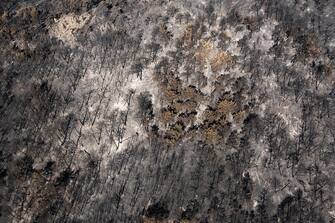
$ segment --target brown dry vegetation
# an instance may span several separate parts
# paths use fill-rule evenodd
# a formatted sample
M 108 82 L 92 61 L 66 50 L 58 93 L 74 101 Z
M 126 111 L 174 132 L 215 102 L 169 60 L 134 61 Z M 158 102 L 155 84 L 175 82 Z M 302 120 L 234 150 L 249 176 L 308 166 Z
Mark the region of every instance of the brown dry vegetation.
M 166 141 L 169 145 L 174 145 L 177 141 L 181 139 L 181 138 L 184 134 L 184 127 L 182 123 L 176 123 L 172 125 L 171 126 L 165 133 L 164 137 Z
M 23 19 L 30 19 L 32 21 L 36 21 L 37 19 L 38 13 L 37 9 L 33 6 L 27 5 L 29 6 L 24 6 L 22 7 L 17 10 L 16 15 L 22 18 Z
M 171 72 L 166 75 L 161 75 L 160 85 L 161 85 L 163 96 L 162 100 L 167 103 L 167 107 L 163 108 L 158 116 L 158 121 L 168 128 L 163 134 L 164 140 L 170 145 L 174 145 L 181 139 L 186 137 L 195 136 L 200 139 L 211 145 L 216 145 L 224 140 L 224 136 L 217 130 L 226 127 L 228 122 L 227 117 L 231 114 L 236 123 L 241 124 L 246 117 L 247 111 L 242 109 L 244 100 L 238 103 L 232 99 L 233 97 L 231 93 L 225 93 L 220 100 L 215 103 L 213 107 L 208 107 L 202 115 L 203 124 L 196 128 L 187 129 L 186 126 L 191 126 L 195 123 L 198 104 L 203 103 L 206 98 L 195 86 L 190 86 L 182 87 L 181 80 Z M 221 63 L 222 59 L 226 56 L 220 53 L 217 60 L 217 63 Z M 217 83 L 221 86 L 221 80 Z
M 243 123 L 244 120 L 246 116 L 246 111 L 242 110 L 240 111 L 239 111 L 233 114 L 233 119 L 234 117 L 235 122 L 240 124 Z
M 209 58 L 210 54 L 213 49 L 213 42 L 210 40 L 201 40 L 199 45 L 194 54 L 195 59 L 199 62 L 201 66 L 202 66 L 206 65 L 207 61 Z
M 218 72 L 222 69 L 223 69 L 225 65 L 229 67 L 231 67 L 233 64 L 233 57 L 228 53 L 224 52 L 220 52 L 217 54 L 211 59 L 210 64 L 211 68 L 214 73 Z
M 169 145 L 173 145 L 181 139 L 185 137 L 195 136 L 209 144 L 214 145 L 222 142 L 224 136 L 218 129 L 226 127 L 228 122 L 227 117 L 231 113 L 236 123 L 242 123 L 247 112 L 241 110 L 243 102 L 240 105 L 232 99 L 233 97 L 232 93 L 228 93 L 210 108 L 207 108 L 201 116 L 203 123 L 198 126 L 194 126 L 197 114 L 197 109 L 200 103 L 204 103 L 207 97 L 195 86 L 184 86 L 181 80 L 173 69 L 169 68 L 154 74 L 156 80 L 162 91 L 162 100 L 165 106 L 157 116 L 160 123 L 167 128 L 162 134 L 163 138 Z M 198 35 L 196 25 L 188 25 L 185 31 L 182 40 L 184 47 L 194 48 L 189 51 L 197 63 L 198 69 L 203 70 L 208 62 L 211 67 L 212 71 L 216 73 L 225 68 L 231 68 L 235 64 L 233 56 L 229 53 L 224 51 L 217 52 L 214 48 L 214 42 L 210 39 L 200 39 L 197 46 L 193 41 L 196 35 Z M 216 88 L 224 90 L 223 83 L 225 83 L 221 76 L 216 76 Z M 160 32 L 163 32 L 167 29 L 162 24 L 159 28 Z
M 217 128 L 208 128 L 204 131 L 206 143 L 211 144 L 217 144 L 219 141 L 221 137 L 216 129 Z
M 185 126 L 191 125 L 194 123 L 196 115 L 196 110 L 200 102 L 204 100 L 202 93 L 193 86 L 187 86 L 183 87 L 180 79 L 171 72 L 166 73 L 168 74 L 156 74 L 155 79 L 159 84 L 162 91 L 162 100 L 168 105 L 162 109 L 158 115 L 158 121 L 165 126 L 169 126 L 164 135 L 164 139 L 169 145 L 176 143 L 180 138 L 186 134 L 185 130 Z
M 219 102 L 217 106 L 218 113 L 219 112 L 220 112 L 226 115 L 229 115 L 227 114 L 232 113 L 236 111 L 237 107 L 236 102 L 235 102 L 231 100 L 224 99 L 220 101 Z
M 308 53 L 313 57 L 317 57 L 320 56 L 322 50 L 318 44 L 317 37 L 313 34 L 309 35 L 307 37 L 306 45 Z
M 174 116 L 173 112 L 169 111 L 170 110 L 163 109 L 160 114 L 160 117 L 159 117 L 162 122 L 166 124 L 170 123 L 174 120 Z

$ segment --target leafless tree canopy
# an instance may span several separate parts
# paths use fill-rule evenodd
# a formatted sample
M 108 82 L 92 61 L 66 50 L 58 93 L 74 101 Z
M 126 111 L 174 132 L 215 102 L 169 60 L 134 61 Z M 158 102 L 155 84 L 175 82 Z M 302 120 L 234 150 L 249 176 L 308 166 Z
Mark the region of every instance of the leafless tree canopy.
M 0 222 L 27 223 L 81 223 L 181 222 L 216 223 L 321 222 L 330 223 L 335 221 L 335 4 L 332 0 L 76 0 L 0 0 Z

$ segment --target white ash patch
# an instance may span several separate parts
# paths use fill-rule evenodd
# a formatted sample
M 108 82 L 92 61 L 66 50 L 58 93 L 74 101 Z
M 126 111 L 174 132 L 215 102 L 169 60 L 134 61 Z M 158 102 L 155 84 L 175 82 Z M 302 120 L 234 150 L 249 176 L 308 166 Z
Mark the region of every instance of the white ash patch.
M 332 210 L 328 212 L 333 219 L 335 219 L 335 208 L 332 209 Z M 335 202 L 333 202 L 333 206 L 335 206 Z
M 229 47 L 228 45 L 227 51 L 233 56 L 237 56 L 241 55 L 241 49 L 238 45 L 238 43 L 244 36 L 249 35 L 250 31 L 244 26 L 242 26 L 242 30 L 236 30 L 236 27 L 229 27 L 224 33 L 229 39 L 230 37 Z
M 12 92 L 17 96 L 22 96 L 26 94 L 32 90 L 32 84 L 28 82 L 27 84 L 27 82 L 23 83 L 22 81 L 16 81 L 13 88 Z
M 202 114 L 203 114 L 207 107 L 207 105 L 205 104 L 199 104 L 199 105 L 196 111 L 197 111 L 196 119 L 195 124 L 201 124 L 203 120 L 202 118 Z
M 216 79 L 214 74 L 211 69 L 209 62 L 208 60 L 207 62 L 206 69 L 204 71 L 204 75 L 207 79 L 207 85 L 199 90 L 202 90 L 200 91 L 207 95 L 211 95 L 212 92 L 215 88 L 213 84 L 215 80 Z M 195 82 L 196 81 L 191 79 L 193 78 L 190 78 L 192 84 L 193 83 Z M 195 76 L 194 78 L 196 78 Z
M 292 139 L 297 137 L 300 133 L 301 129 L 300 129 L 302 124 L 301 117 L 301 109 L 299 104 L 295 103 L 295 101 L 291 100 L 286 100 L 284 101 L 283 101 L 282 105 L 278 107 L 278 114 L 285 122 L 288 128 L 289 132 L 289 134 Z
M 272 39 L 272 34 L 274 30 L 276 25 L 278 25 L 278 22 L 274 20 L 266 20 L 264 26 L 263 24 L 258 32 L 256 32 L 252 33 L 252 37 L 249 40 L 249 47 L 258 49 L 264 52 L 266 52 L 273 46 L 274 42 Z
M 85 137 L 81 137 L 81 143 L 86 151 L 90 153 L 95 153 L 100 151 L 104 147 L 108 148 L 106 152 L 110 155 L 120 152 L 127 148 L 129 143 L 144 140 L 148 137 L 144 128 L 137 117 L 138 111 L 137 97 L 143 92 L 149 92 L 152 96 L 151 98 L 154 109 L 158 110 L 158 98 L 159 90 L 156 83 L 153 78 L 152 66 L 143 70 L 141 79 L 135 75 L 129 75 L 127 71 L 128 67 L 124 70 L 122 74 L 119 74 L 120 67 L 115 68 L 115 72 L 104 68 L 100 69 L 93 65 L 99 61 L 91 60 L 92 65 L 87 71 L 75 93 L 76 97 L 79 98 L 83 95 L 87 96 L 91 94 L 87 107 L 89 114 L 89 120 L 81 128 L 82 133 Z M 119 127 L 122 134 L 119 136 L 114 136 L 111 129 L 115 129 L 115 125 Z M 121 119 L 122 114 L 127 116 L 127 122 Z M 81 113 L 84 114 L 83 110 Z
M 77 46 L 75 34 L 79 29 L 83 28 L 85 24 L 89 21 L 90 17 L 89 13 L 84 13 L 80 15 L 76 15 L 72 13 L 65 15 L 58 19 L 54 19 L 55 23 L 54 24 L 51 28 L 50 31 L 50 35 L 57 38 L 61 40 L 66 44 L 72 47 Z
M 279 87 L 277 83 L 275 74 L 272 73 L 271 75 L 262 77 L 264 82 L 262 84 L 267 93 L 270 97 L 266 102 L 260 105 L 259 110 L 260 115 L 263 116 L 266 111 L 276 114 L 283 119 L 289 131 L 289 136 L 293 139 L 297 137 L 300 133 L 301 119 L 301 111 L 300 102 L 297 103 L 293 97 L 287 97 L 285 98 L 281 95 Z

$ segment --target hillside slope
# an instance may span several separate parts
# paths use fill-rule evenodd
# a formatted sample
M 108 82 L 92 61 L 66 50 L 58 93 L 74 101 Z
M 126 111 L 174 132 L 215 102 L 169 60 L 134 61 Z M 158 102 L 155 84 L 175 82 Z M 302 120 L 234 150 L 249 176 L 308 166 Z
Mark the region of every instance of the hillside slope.
M 335 83 L 335 2 L 330 0 L 207 0 L 103 0 L 4 0 L 0 5 L 0 222 L 147 222 L 334 222 L 335 218 Z

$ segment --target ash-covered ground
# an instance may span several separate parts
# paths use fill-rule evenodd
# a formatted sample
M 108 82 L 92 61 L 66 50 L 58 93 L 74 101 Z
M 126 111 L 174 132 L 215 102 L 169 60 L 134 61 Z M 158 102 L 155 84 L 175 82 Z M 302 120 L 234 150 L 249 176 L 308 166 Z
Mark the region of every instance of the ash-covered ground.
M 182 223 L 251 222 L 296 223 L 335 222 L 335 0 L 94 0 L 0 0 L 0 222 L 26 223 L 133 223 L 178 222 Z

